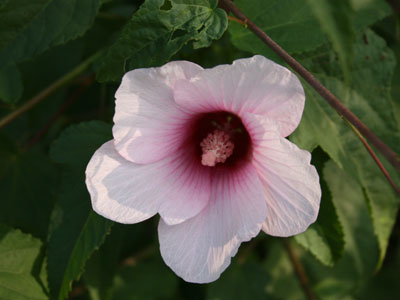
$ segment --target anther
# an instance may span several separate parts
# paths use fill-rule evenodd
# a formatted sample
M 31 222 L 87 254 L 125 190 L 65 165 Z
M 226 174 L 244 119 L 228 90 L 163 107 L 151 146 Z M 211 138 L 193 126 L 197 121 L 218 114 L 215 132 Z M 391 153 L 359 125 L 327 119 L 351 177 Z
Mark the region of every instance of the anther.
M 200 144 L 202 151 L 202 159 L 201 163 L 205 166 L 209 166 L 211 167 L 216 165 L 216 163 L 224 163 L 228 157 L 232 155 L 234 147 L 234 144 L 230 140 L 230 136 L 223 131 L 219 130 L 214 130 L 214 132 L 209 134 Z

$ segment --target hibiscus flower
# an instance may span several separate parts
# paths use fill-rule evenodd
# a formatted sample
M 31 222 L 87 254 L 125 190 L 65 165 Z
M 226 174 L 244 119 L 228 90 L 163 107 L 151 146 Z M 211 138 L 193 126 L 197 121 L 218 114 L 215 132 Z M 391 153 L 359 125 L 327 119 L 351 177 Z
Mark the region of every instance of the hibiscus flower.
M 262 230 L 269 235 L 285 237 L 301 233 L 316 220 L 319 208 L 321 193 L 318 174 L 310 162 L 311 156 L 309 152 L 302 150 L 285 138 L 292 133 L 299 124 L 304 107 L 305 96 L 304 91 L 297 77 L 287 69 L 261 56 L 255 56 L 251 58 L 235 60 L 232 65 L 220 65 L 211 69 L 205 69 L 191 62 L 181 61 L 170 62 L 159 68 L 137 69 L 126 73 L 116 94 L 116 109 L 114 118 L 113 139 L 100 147 L 91 158 L 86 171 L 86 183 L 91 197 L 93 209 L 102 216 L 118 222 L 130 224 L 143 221 L 158 213 L 160 217 L 158 229 L 161 255 L 166 263 L 177 275 L 190 282 L 204 283 L 216 280 L 229 264 L 241 243 L 254 237 Z

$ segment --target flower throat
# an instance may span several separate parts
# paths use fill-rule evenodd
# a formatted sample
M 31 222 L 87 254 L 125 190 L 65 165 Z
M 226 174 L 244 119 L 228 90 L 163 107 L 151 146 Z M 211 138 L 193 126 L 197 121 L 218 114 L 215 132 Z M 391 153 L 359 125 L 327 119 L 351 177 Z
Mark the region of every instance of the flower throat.
M 200 161 L 203 166 L 211 167 L 228 166 L 236 165 L 240 161 L 247 157 L 250 151 L 251 145 L 250 137 L 240 118 L 228 112 L 220 111 L 200 115 L 194 125 L 194 134 L 192 142 L 196 145 Z

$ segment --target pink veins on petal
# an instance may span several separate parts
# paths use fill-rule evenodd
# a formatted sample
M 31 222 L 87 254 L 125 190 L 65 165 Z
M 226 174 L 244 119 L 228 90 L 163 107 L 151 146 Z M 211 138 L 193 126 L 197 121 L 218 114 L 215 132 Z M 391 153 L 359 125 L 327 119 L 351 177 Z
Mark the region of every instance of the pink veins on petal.
M 273 236 L 290 236 L 305 231 L 317 218 L 321 194 L 319 179 L 315 167 L 310 164 L 311 156 L 309 152 L 300 149 L 285 138 L 294 131 L 300 122 L 305 100 L 304 91 L 297 77 L 287 69 L 261 56 L 255 56 L 251 58 L 235 60 L 232 65 L 221 65 L 211 69 L 204 69 L 193 63 L 183 61 L 171 62 L 159 68 L 139 69 L 127 72 L 116 94 L 116 111 L 114 117 L 113 140 L 106 143 L 95 152 L 86 169 L 86 182 L 94 210 L 105 217 L 121 223 L 136 223 L 148 219 L 158 213 L 161 217 L 158 230 L 161 254 L 165 262 L 177 275 L 190 282 L 204 283 L 216 280 L 227 267 L 243 241 L 248 241 L 262 231 Z

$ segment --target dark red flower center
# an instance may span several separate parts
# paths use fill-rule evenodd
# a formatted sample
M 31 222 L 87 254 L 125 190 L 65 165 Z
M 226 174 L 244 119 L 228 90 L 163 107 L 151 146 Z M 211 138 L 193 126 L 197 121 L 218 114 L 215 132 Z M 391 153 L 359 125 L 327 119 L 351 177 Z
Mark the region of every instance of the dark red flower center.
M 200 114 L 193 118 L 189 127 L 188 140 L 189 145 L 195 148 L 195 153 L 196 157 L 202 165 L 211 167 L 236 166 L 241 162 L 248 160 L 251 150 L 251 139 L 247 130 L 239 117 L 231 113 L 223 111 L 204 113 Z

